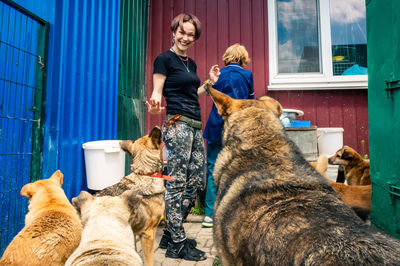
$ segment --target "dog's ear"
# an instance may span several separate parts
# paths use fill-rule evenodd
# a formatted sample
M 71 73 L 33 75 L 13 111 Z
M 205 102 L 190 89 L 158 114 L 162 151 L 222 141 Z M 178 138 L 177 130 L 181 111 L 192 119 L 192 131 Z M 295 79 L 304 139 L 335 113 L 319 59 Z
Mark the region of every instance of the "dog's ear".
M 342 149 L 342 154 L 340 158 L 346 160 L 350 161 L 351 159 L 352 161 L 352 156 L 350 151 L 349 153 L 350 148 L 348 146 L 344 146 Z
M 52 182 L 58 186 L 62 187 L 63 181 L 63 175 L 60 170 L 57 170 L 57 171 L 53 173 L 53 175 L 49 178 Z
M 224 119 L 226 119 L 229 115 L 233 113 L 233 103 L 235 100 L 223 93 L 216 90 L 211 87 L 209 87 L 209 91 L 212 98 L 217 108 L 218 112 L 222 117 Z
M 81 191 L 79 195 L 76 197 L 72 198 L 72 205 L 74 206 L 77 211 L 80 216 L 81 214 L 81 208 L 84 203 L 90 200 L 91 201 L 95 198 L 89 193 L 85 191 Z
M 132 156 L 133 156 L 131 150 L 131 145 L 133 145 L 134 141 L 130 140 L 124 140 L 126 141 L 122 141 L 118 144 L 120 144 L 121 149 Z
M 143 231 L 144 227 L 145 229 L 146 222 L 149 218 L 146 211 L 145 207 L 142 203 L 143 196 L 136 191 L 127 191 L 122 194 L 121 197 L 125 198 L 126 202 L 127 202 L 131 215 L 130 214 L 129 222 L 134 233 L 137 232 Z
M 20 195 L 23 196 L 28 197 L 26 198 L 31 199 L 34 194 L 36 193 L 37 189 L 37 185 L 34 184 L 34 183 L 31 183 L 24 185 L 20 192 Z
M 157 126 L 155 126 L 151 131 L 149 135 L 149 137 L 156 148 L 157 149 L 159 149 L 161 144 L 161 129 Z
M 280 103 L 274 99 L 270 97 L 266 96 L 261 96 L 263 97 L 260 97 L 256 100 L 262 101 L 266 108 L 270 110 L 276 115 L 279 117 L 282 113 L 283 111 L 283 109 Z
M 143 196 L 141 195 L 136 191 L 132 190 L 127 190 L 129 191 L 126 191 L 120 196 L 126 200 L 130 210 L 133 212 L 136 208 L 137 209 L 141 202 L 142 202 Z

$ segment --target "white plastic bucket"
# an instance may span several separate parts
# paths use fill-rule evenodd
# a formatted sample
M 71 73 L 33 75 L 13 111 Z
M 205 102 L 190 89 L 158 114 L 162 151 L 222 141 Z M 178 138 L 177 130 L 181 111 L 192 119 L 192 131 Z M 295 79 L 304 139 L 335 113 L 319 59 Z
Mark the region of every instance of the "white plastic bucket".
M 125 176 L 125 152 L 121 149 L 119 144 L 120 140 L 102 140 L 100 141 L 93 141 L 82 144 L 82 148 L 84 149 L 85 167 L 86 165 L 87 185 L 90 190 L 100 190 L 117 183 Z
M 344 129 L 342 128 L 317 128 L 317 135 L 318 145 L 319 155 L 323 154 L 328 157 L 329 157 L 335 154 L 337 150 L 338 150 L 343 147 L 343 133 Z

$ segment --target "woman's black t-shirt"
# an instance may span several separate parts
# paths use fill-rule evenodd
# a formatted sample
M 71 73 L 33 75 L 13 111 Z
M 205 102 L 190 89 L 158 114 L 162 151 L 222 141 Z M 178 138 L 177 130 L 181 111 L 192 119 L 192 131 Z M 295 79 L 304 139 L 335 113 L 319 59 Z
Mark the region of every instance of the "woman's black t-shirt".
M 153 73 L 159 73 L 164 75 L 167 77 L 163 88 L 163 96 L 165 97 L 167 105 L 166 107 L 167 113 L 171 115 L 180 114 L 193 119 L 201 121 L 201 117 L 200 106 L 198 100 L 197 90 L 201 82 L 197 74 L 197 65 L 192 59 L 188 57 L 188 61 L 182 61 L 177 54 L 169 50 L 157 56 L 154 62 L 154 69 Z M 190 71 L 188 73 L 186 66 Z M 187 59 L 184 56 L 183 59 Z

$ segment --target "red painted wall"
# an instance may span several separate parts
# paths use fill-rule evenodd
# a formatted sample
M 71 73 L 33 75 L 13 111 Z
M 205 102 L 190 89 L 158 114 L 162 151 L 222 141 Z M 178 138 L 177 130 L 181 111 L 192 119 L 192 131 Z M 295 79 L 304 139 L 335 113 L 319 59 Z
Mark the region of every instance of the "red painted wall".
M 153 61 L 157 55 L 169 49 L 172 45 L 171 41 L 172 35 L 170 28 L 171 19 L 180 13 L 185 12 L 194 14 L 201 20 L 203 29 L 201 37 L 189 51 L 189 56 L 195 60 L 197 64 L 199 77 L 202 81 L 206 79 L 210 66 L 217 63 L 223 68 L 223 62 L 221 58 L 227 47 L 238 42 L 245 46 L 249 53 L 251 61 L 247 68 L 253 72 L 255 93 L 256 98 L 267 94 L 281 102 L 284 108 L 293 108 L 303 110 L 305 114 L 301 119 L 311 121 L 312 125 L 320 127 L 344 127 L 344 144 L 350 146 L 363 153 L 368 153 L 368 125 L 367 90 L 338 90 L 316 91 L 268 91 L 267 86 L 269 82 L 268 53 L 268 35 L 267 0 L 150 0 L 148 48 L 146 78 L 146 93 L 149 100 L 152 90 L 152 81 Z M 146 113 L 146 132 L 147 134 L 155 124 L 161 126 L 165 114 L 156 116 Z M 202 119 L 205 126 L 212 104 L 211 100 L 204 96 L 199 99 L 202 109 Z

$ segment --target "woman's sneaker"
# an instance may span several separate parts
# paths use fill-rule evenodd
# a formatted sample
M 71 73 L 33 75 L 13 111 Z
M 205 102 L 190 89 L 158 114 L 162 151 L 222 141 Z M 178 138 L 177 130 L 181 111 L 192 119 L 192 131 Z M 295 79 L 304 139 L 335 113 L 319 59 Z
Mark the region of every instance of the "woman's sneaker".
M 161 239 L 159 244 L 159 248 L 162 249 L 167 249 L 168 245 L 168 243 L 172 242 L 171 236 L 170 232 L 166 229 L 165 228 Z M 186 239 L 188 243 L 188 244 L 192 246 L 192 247 L 196 247 L 197 243 L 194 239 L 190 239 L 188 238 Z
M 211 217 L 205 216 L 203 222 L 202 221 L 202 226 L 208 228 L 212 228 L 213 226 L 213 219 Z
M 166 257 L 173 258 L 180 258 L 185 260 L 194 261 L 201 261 L 206 259 L 207 258 L 205 252 L 202 251 L 192 246 L 188 243 L 186 239 L 184 241 L 177 243 L 169 242 L 168 247 L 166 253 L 165 252 Z

